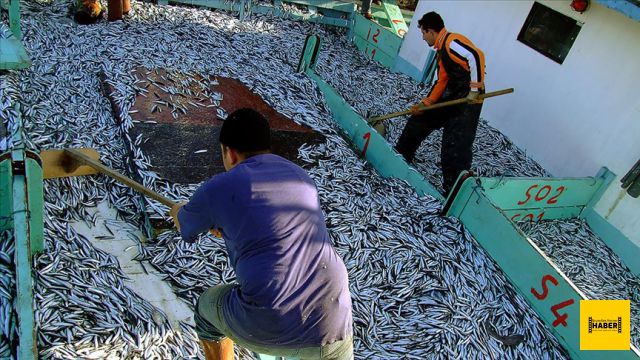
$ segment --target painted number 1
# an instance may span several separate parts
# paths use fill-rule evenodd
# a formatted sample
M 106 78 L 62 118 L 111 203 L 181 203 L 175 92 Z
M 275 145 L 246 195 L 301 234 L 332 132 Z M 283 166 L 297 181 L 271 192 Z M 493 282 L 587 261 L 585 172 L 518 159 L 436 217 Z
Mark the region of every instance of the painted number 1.
M 363 139 L 365 139 L 365 143 L 363 149 L 363 156 L 366 156 L 366 152 L 370 141 L 371 134 L 372 133 L 368 132 L 367 133 L 363 135 Z
M 523 214 L 519 213 L 516 214 L 511 217 L 511 220 L 515 222 L 520 221 L 524 221 L 529 220 L 527 221 L 533 222 L 535 218 L 538 222 L 542 220 L 544 215 L 544 212 L 542 212 L 536 216 L 532 213 L 528 213 L 523 216 Z

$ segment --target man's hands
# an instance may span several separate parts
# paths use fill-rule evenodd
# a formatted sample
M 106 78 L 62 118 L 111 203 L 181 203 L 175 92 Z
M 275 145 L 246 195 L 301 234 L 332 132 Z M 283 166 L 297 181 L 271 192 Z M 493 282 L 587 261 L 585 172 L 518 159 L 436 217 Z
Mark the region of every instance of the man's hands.
M 424 105 L 421 103 L 420 103 L 413 105 L 410 109 L 410 113 L 413 115 L 419 115 L 424 109 Z
M 467 96 L 466 98 L 468 103 L 473 104 L 480 104 L 484 101 L 483 100 L 478 98 L 479 96 L 479 92 L 477 91 L 470 91 Z
M 186 202 L 188 201 L 182 201 L 182 202 L 175 204 L 170 210 L 170 214 L 175 224 L 177 229 L 180 230 L 180 224 L 178 218 L 178 213 L 181 208 L 188 203 Z M 223 237 L 220 228 L 215 228 L 217 229 L 210 229 L 208 232 L 214 236 L 221 238 Z

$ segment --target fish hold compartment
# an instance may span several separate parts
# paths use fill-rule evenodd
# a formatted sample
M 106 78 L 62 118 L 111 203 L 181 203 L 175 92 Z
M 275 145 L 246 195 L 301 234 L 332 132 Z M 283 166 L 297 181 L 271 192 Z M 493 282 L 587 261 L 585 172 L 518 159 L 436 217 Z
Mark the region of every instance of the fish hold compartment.
M 150 70 L 143 67 L 138 67 L 132 72 L 136 79 L 135 99 L 126 116 L 116 101 L 116 94 L 121 89 L 115 89 L 105 76 L 102 76 L 102 86 L 110 101 L 116 118 L 121 122 L 132 121 L 133 125 L 129 132 L 130 140 L 149 157 L 151 169 L 157 172 L 160 177 L 175 183 L 198 183 L 224 171 L 218 139 L 220 129 L 227 115 L 240 108 L 253 108 L 267 118 L 272 129 L 272 152 L 301 165 L 305 163 L 298 158 L 298 149 L 304 144 L 314 144 L 326 142 L 324 136 L 308 127 L 298 124 L 279 113 L 241 82 L 233 78 L 206 76 L 200 74 L 169 71 L 164 69 L 156 69 Z

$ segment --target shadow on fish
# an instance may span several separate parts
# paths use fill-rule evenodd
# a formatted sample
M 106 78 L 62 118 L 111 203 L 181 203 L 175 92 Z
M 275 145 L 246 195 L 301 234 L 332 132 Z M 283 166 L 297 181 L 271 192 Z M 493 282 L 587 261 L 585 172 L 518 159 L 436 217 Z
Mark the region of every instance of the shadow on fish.
M 524 335 L 519 334 L 503 336 L 499 334 L 491 323 L 487 319 L 484 324 L 484 325 L 489 335 L 501 342 L 505 345 L 508 346 L 514 347 L 520 344 L 524 339 Z

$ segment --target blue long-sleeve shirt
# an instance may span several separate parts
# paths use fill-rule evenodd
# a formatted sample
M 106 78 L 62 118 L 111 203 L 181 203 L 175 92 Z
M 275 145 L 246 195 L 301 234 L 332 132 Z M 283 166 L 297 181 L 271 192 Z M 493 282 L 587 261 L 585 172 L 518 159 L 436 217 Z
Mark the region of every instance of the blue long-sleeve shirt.
M 346 267 L 332 246 L 326 228 L 314 182 L 302 168 L 276 155 L 264 154 L 251 157 L 227 172 L 215 176 L 202 185 L 178 214 L 182 237 L 189 242 L 199 234 L 213 228 L 221 229 L 232 266 L 240 284 L 225 297 L 223 309 L 224 318 L 235 335 L 254 343 L 285 348 L 322 346 L 343 339 L 352 334 L 351 302 Z

